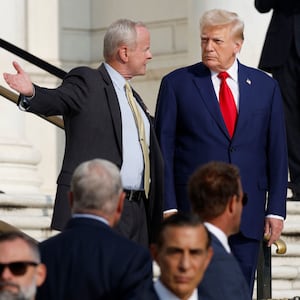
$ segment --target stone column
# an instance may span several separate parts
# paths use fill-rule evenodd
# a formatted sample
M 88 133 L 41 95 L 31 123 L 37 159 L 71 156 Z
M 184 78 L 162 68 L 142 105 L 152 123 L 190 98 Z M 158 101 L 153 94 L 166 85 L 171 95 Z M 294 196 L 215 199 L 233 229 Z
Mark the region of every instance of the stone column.
M 41 158 L 39 152 L 26 140 L 24 128 L 25 128 L 24 113 L 19 111 L 16 105 L 1 97 L 0 106 L 0 190 L 5 193 L 39 193 L 39 187 L 41 184 L 41 178 L 39 178 L 36 167 Z M 25 47 L 26 28 L 25 15 L 26 8 L 23 0 L 11 0 L 9 1 L 3 1 L 1 9 L 3 13 L 0 23 L 2 33 L 1 38 L 20 47 Z M 0 55 L 1 67 L 1 72 L 14 72 L 11 63 L 15 57 L 5 50 L 1 49 Z M 6 84 L 1 75 L 1 84 L 8 88 Z
M 42 157 L 40 149 L 42 144 L 49 149 L 57 147 L 49 130 L 42 130 L 45 122 L 32 114 L 20 111 L 15 104 L 1 96 L 0 101 L 0 190 L 4 193 L 0 193 L 0 220 L 8 223 L 24 231 L 38 240 L 41 240 L 54 233 L 49 229 L 52 213 L 53 198 L 44 194 L 46 189 L 40 190 L 45 178 L 50 178 L 57 161 L 50 156 L 43 153 L 43 162 L 50 166 L 39 169 Z M 2 16 L 0 20 L 1 38 L 35 55 L 40 55 L 28 48 L 32 41 L 30 34 L 37 38 L 37 32 L 42 31 L 37 23 L 34 31 L 29 21 L 37 21 L 34 15 L 28 13 L 30 1 L 16 0 L 6 0 L 1 3 Z M 29 64 L 18 57 L 9 53 L 5 49 L 0 49 L 1 72 L 16 72 L 11 64 L 13 60 L 18 61 L 26 71 L 30 73 L 34 82 L 39 73 Z M 48 49 L 49 34 L 45 32 L 43 36 L 39 36 L 39 41 L 34 41 L 39 45 L 44 45 Z M 1 75 L 0 84 L 9 88 Z M 55 187 L 56 175 L 52 180 Z M 38 14 L 43 14 L 43 10 L 39 10 Z M 45 23 L 54 19 L 48 18 Z

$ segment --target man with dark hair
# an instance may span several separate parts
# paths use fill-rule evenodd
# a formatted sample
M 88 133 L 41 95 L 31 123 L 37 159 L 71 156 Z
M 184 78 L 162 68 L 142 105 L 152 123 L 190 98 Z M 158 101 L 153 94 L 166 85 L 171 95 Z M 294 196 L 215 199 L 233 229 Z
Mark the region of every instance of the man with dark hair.
M 240 300 L 248 300 L 252 299 L 250 292 L 238 262 L 232 254 L 228 241 L 228 237 L 238 232 L 240 224 L 242 211 L 243 207 L 246 203 L 246 196 L 243 192 L 238 168 L 234 165 L 223 162 L 210 162 L 197 169 L 190 178 L 188 188 L 193 212 L 199 215 L 205 223 L 212 236 L 212 244 L 214 255 L 199 287 L 199 293 L 202 299 L 217 300 L 221 299 Z
M 0 234 L 0 300 L 34 300 L 37 287 L 43 284 L 46 276 L 46 267 L 41 262 L 39 250 L 37 242 L 25 234 L 19 231 L 15 231 L 11 232 L 7 232 Z
M 210 237 L 208 232 L 199 218 L 195 215 L 185 215 L 178 213 L 165 219 L 160 229 L 155 243 L 151 247 L 153 257 L 159 266 L 161 271 L 159 279 L 155 282 L 154 287 L 156 293 L 159 299 L 163 300 L 168 299 L 179 299 L 183 300 L 194 299 L 198 299 L 197 287 L 203 276 L 212 256 L 213 252 L 210 243 Z

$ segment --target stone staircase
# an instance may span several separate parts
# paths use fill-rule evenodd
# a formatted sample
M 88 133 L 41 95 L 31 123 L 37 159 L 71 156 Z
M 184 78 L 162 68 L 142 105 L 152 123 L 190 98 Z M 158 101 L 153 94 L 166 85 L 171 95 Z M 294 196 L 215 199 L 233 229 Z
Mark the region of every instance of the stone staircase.
M 290 299 L 296 296 L 300 296 L 300 202 L 287 201 L 287 217 L 281 238 L 284 240 L 287 246 L 287 250 L 286 254 L 280 255 L 276 254 L 276 247 L 272 245 L 272 297 L 275 299 L 282 298 L 286 298 Z
M 287 201 L 287 211 L 288 213 L 283 232 L 281 237 L 285 242 L 287 246 L 287 252 L 282 255 L 276 254 L 276 247 L 272 245 L 272 295 L 273 299 L 292 299 L 297 296 L 300 296 L 300 202 Z M 42 195 L 32 194 L 34 195 L 4 194 L 0 194 L 0 220 L 12 225 L 20 229 L 37 240 L 41 241 L 53 235 L 57 234 L 57 231 L 51 230 L 49 226 L 51 221 L 53 202 L 53 196 Z M 160 271 L 154 266 L 156 277 Z M 256 299 L 256 287 L 253 294 L 253 299 Z
M 30 236 L 39 241 L 41 241 L 57 233 L 57 232 L 50 229 L 50 225 L 53 209 L 53 204 L 54 202 L 53 197 L 47 195 L 31 194 L 24 195 L 16 194 L 8 194 L 0 193 L 0 220 L 5 222 L 18 228 Z

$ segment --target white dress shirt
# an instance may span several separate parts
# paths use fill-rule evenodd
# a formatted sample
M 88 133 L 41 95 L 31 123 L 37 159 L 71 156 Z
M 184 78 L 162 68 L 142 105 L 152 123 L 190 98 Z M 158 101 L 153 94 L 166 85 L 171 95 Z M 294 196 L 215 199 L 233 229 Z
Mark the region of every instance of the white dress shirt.
M 231 253 L 231 250 L 228 242 L 228 238 L 224 232 L 214 225 L 210 223 L 206 222 L 204 222 L 204 224 L 208 230 L 210 232 L 215 235 L 225 249 L 228 253 Z
M 159 278 L 154 284 L 154 288 L 160 300 L 182 300 L 179 298 L 175 295 L 167 288 L 165 286 L 160 280 Z M 196 288 L 188 299 L 189 300 L 198 300 L 198 293 Z
M 238 112 L 239 106 L 239 95 L 238 76 L 238 67 L 237 60 L 235 60 L 232 66 L 226 71 L 229 75 L 229 76 L 226 80 L 227 83 L 233 95 L 235 103 L 236 103 L 237 110 Z M 211 71 L 211 77 L 215 92 L 217 96 L 217 97 L 219 101 L 219 94 L 221 79 L 217 77 L 219 73 L 217 73 L 213 71 Z
M 124 87 L 126 82 L 125 78 L 110 66 L 108 64 L 104 63 L 106 69 L 113 83 L 114 88 L 116 92 L 121 112 L 122 128 L 123 163 L 120 172 L 124 189 L 135 190 L 143 190 L 143 180 L 144 164 L 143 155 L 139 141 L 138 133 L 133 114 L 127 99 Z M 150 143 L 150 126 L 149 121 L 139 104 L 138 107 L 144 122 L 146 137 L 148 148 Z

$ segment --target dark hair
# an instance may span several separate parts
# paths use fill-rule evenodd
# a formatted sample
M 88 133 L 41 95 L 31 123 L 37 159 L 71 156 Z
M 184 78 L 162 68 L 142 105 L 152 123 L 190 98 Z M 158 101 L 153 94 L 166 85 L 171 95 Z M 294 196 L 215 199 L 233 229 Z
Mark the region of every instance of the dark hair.
M 198 168 L 191 176 L 188 185 L 188 192 L 193 212 L 199 215 L 202 219 L 206 221 L 221 215 L 224 211 L 228 201 L 232 196 L 237 195 L 239 196 L 240 189 L 239 184 L 240 175 L 239 170 L 236 166 L 225 162 L 212 161 Z
M 33 256 L 37 261 L 39 264 L 41 260 L 40 255 L 38 244 L 38 242 L 29 236 L 24 233 L 20 231 L 7 231 L 9 232 L 0 233 L 0 244 L 7 241 L 13 241 L 19 239 L 23 240 L 27 244 L 30 249 Z
M 159 228 L 156 237 L 155 243 L 159 249 L 160 248 L 162 247 L 164 243 L 164 231 L 169 227 L 192 227 L 203 226 L 207 236 L 207 242 L 206 249 L 207 247 L 208 249 L 211 244 L 211 238 L 210 234 L 204 225 L 200 217 L 194 214 L 189 214 L 178 212 L 165 219 L 164 219 Z

